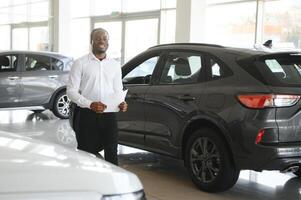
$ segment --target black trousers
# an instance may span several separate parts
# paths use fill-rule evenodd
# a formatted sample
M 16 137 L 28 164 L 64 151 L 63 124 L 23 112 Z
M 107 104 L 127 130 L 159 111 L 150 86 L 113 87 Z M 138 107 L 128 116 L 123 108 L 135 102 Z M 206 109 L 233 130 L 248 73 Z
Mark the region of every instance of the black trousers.
M 96 113 L 90 109 L 84 108 L 80 108 L 79 114 L 78 127 L 78 131 L 76 131 L 76 137 L 78 145 L 78 149 L 94 154 L 98 154 L 98 152 L 104 149 L 105 160 L 114 164 L 118 166 L 117 150 L 117 146 L 118 134 L 116 114 L 114 113 Z

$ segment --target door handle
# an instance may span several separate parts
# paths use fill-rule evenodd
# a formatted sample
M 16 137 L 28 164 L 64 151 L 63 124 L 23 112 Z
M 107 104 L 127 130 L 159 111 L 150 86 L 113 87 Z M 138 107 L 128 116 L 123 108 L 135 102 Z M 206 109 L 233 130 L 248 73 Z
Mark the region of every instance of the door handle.
M 16 80 L 20 78 L 19 76 L 9 76 L 8 79 L 11 80 Z
M 188 95 L 182 95 L 178 96 L 179 101 L 180 100 L 187 101 L 194 101 L 196 98 L 192 96 Z
M 52 79 L 57 78 L 59 76 L 57 75 L 49 75 L 48 77 Z
M 135 93 L 133 94 L 129 94 L 128 93 L 127 98 L 135 99 L 138 99 L 140 97 Z

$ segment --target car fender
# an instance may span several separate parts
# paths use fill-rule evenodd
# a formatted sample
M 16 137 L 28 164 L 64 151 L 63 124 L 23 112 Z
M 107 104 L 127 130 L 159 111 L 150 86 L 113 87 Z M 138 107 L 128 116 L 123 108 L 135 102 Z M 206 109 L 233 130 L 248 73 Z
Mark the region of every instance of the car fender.
M 206 115 L 199 114 L 191 117 L 185 124 L 181 132 L 182 133 L 180 139 L 179 137 L 179 142 L 181 145 L 181 151 L 180 156 L 181 154 L 184 159 L 185 149 L 185 142 L 189 136 L 189 135 L 193 133 L 188 130 L 190 130 L 194 131 L 202 127 L 209 127 L 214 129 L 220 133 L 222 138 L 224 139 L 228 147 L 234 162 L 235 163 L 237 162 L 233 159 L 236 157 L 232 155 L 234 155 L 234 144 L 232 139 L 230 136 L 229 131 L 227 127 L 226 122 L 216 115 L 212 113 L 210 114 L 206 113 Z
M 63 91 L 66 90 L 66 86 L 62 86 L 58 88 L 53 92 L 53 93 L 49 101 L 47 108 L 51 110 L 53 109 L 53 105 L 55 98 L 57 95 L 58 94 Z

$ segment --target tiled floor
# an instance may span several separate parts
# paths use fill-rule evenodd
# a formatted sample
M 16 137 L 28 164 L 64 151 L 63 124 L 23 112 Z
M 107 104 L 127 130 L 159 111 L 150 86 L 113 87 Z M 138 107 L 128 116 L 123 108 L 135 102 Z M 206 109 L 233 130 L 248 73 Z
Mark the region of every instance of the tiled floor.
M 257 199 L 264 200 L 268 199 L 279 200 L 294 200 L 301 199 L 301 181 L 292 174 L 282 174 L 276 171 L 265 171 L 261 173 L 247 170 L 241 172 L 238 182 L 233 188 L 226 192 L 214 194 L 206 193 L 199 190 L 193 185 L 184 167 L 182 162 L 171 158 L 123 146 L 119 146 L 119 154 L 120 166 L 138 175 L 144 186 L 147 196 L 149 200 L 180 200 L 184 199 L 191 200 L 239 200 L 237 199 L 250 200 Z M 31 111 L 0 111 L 0 130 L 16 133 L 21 135 L 56 143 L 71 148 L 76 148 L 76 142 L 74 134 L 70 127 L 67 120 L 60 120 L 56 118 L 48 111 L 38 114 L 33 114 Z

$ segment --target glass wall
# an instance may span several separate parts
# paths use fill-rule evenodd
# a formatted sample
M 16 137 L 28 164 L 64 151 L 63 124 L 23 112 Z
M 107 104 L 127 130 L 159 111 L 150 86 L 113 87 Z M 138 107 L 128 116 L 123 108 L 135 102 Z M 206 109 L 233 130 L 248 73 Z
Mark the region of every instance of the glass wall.
M 261 44 L 270 39 L 273 40 L 273 47 L 275 48 L 292 47 L 301 48 L 300 40 L 301 30 L 301 1 L 293 0 L 206 0 L 207 4 L 206 13 L 206 23 L 204 30 L 206 33 L 204 40 L 204 42 L 226 45 L 244 47 L 253 47 L 256 38 L 261 38 L 257 41 Z
M 148 48 L 157 44 L 158 42 L 158 19 L 154 18 L 155 19 L 144 19 L 127 21 L 126 23 L 125 38 L 125 60 L 123 61 L 127 62 L 127 61 Z
M 239 46 L 246 47 L 254 45 L 255 22 L 256 18 L 256 2 L 245 2 L 247 3 L 228 4 L 217 6 L 211 6 L 207 8 L 206 17 L 206 22 L 205 35 L 207 42 L 233 46 Z
M 28 48 L 28 29 L 26 28 L 14 28 L 12 32 L 12 49 L 15 50 L 27 50 Z
M 106 29 L 110 35 L 110 45 L 108 51 L 108 55 L 112 57 L 122 64 L 140 52 L 159 43 L 175 42 L 176 0 L 113 0 L 77 0 L 77 4 L 71 4 L 71 18 L 73 30 L 79 31 L 82 33 L 75 33 L 79 37 L 72 37 L 72 41 L 69 43 L 74 44 L 80 38 L 81 49 L 77 48 L 71 48 L 71 56 L 78 57 L 88 52 L 90 46 L 88 45 L 81 44 L 84 41 L 89 40 L 89 34 L 85 34 L 94 28 L 101 27 Z M 75 22 L 79 20 L 87 20 L 87 23 L 83 26 Z
M 122 12 L 127 13 L 135 12 L 139 12 L 153 10 L 159 10 L 160 8 L 160 0 L 124 0 L 122 2 Z
M 271 1 L 265 2 L 264 7 L 263 30 L 263 40 L 267 40 L 272 39 L 275 47 L 286 48 L 296 47 L 301 48 L 301 1 L 297 0 L 281 0 L 277 1 Z
M 3 25 L 1 26 L 0 27 L 0 50 L 9 50 L 11 45 L 10 41 L 11 39 L 11 29 L 10 25 Z
M 48 25 L 49 13 L 49 0 L 0 0 L 0 50 L 8 50 L 12 49 L 17 50 L 50 50 L 49 37 L 49 29 Z
M 33 27 L 29 28 L 29 50 L 39 50 L 37 51 L 49 50 L 49 34 L 48 27 L 42 26 L 38 27 Z
M 68 49 L 70 45 L 70 55 L 78 57 L 88 52 L 90 47 L 89 38 L 90 31 L 95 27 L 105 27 L 111 34 L 109 54 L 121 63 L 121 64 L 149 46 L 158 44 L 175 42 L 176 10 L 176 0 L 70 0 L 70 21 L 68 25 L 71 33 L 68 39 Z M 255 40 L 261 44 L 267 40 L 272 39 L 274 48 L 292 47 L 301 48 L 301 14 L 301 0 L 206 0 L 206 6 L 203 16 L 206 20 L 201 20 L 202 24 L 193 25 L 203 33 L 201 42 L 220 44 L 228 46 L 253 47 Z M 52 21 L 51 10 L 52 0 L 0 0 L 0 50 L 52 50 L 51 38 L 52 38 L 49 20 Z M 129 39 L 130 35 L 135 35 L 136 40 Z M 134 41 L 135 50 L 131 50 L 129 45 L 133 45 Z M 137 24 L 135 28 L 131 27 L 133 23 Z M 137 22 L 145 20 L 146 24 Z M 139 38 L 147 43 L 139 42 Z
M 89 34 L 90 36 L 90 19 L 88 18 L 80 18 L 71 21 L 71 29 L 70 33 L 72 33 L 70 36 L 71 43 L 70 44 L 70 55 L 74 56 L 75 57 L 79 57 L 85 54 L 89 51 L 90 43 Z

